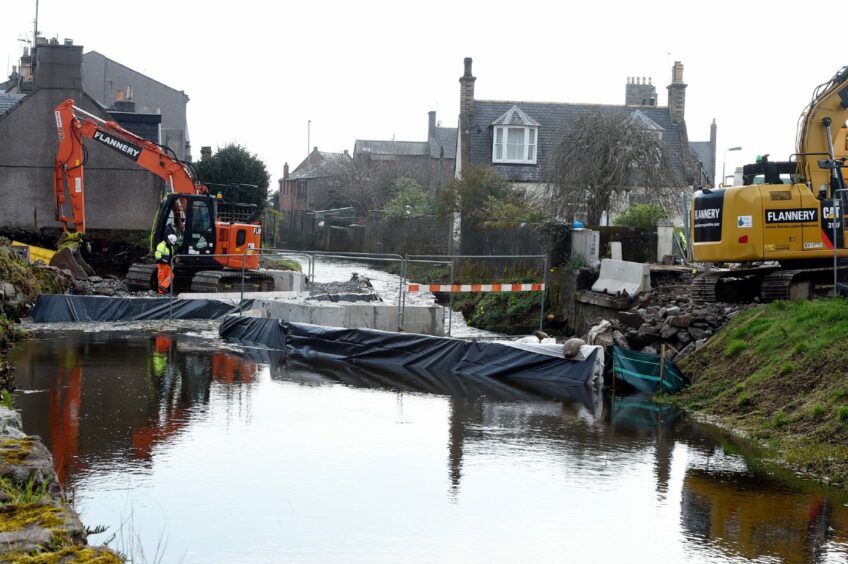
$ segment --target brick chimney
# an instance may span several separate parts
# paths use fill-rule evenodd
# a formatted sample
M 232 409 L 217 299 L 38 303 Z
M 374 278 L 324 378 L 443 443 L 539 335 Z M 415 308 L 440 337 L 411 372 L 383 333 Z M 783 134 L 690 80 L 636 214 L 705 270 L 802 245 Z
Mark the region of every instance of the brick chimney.
M 36 50 L 36 59 L 34 79 L 34 91 L 41 88 L 82 89 L 81 67 L 82 63 L 82 46 L 74 45 L 59 45 L 58 41 L 53 44 L 39 44 Z
M 428 111 L 428 141 L 435 141 L 436 119 L 436 111 Z
M 212 155 L 212 151 L 211 146 L 201 146 L 200 155 L 201 153 L 201 161 L 204 161 L 210 159 Z
M 460 92 L 460 119 L 461 141 L 461 152 L 460 159 L 461 163 L 469 163 L 470 147 L 470 125 L 474 110 L 474 84 L 477 78 L 472 75 L 472 58 L 466 57 L 464 60 L 464 74 L 459 80 L 461 85 Z
M 672 81 L 668 88 L 668 106 L 673 123 L 683 123 L 685 115 L 685 90 L 687 86 L 683 81 L 683 64 L 679 61 L 675 61 L 672 70 Z
M 284 162 L 283 174 L 283 178 L 284 180 L 288 178 L 289 176 L 289 166 L 287 162 L 285 164 Z

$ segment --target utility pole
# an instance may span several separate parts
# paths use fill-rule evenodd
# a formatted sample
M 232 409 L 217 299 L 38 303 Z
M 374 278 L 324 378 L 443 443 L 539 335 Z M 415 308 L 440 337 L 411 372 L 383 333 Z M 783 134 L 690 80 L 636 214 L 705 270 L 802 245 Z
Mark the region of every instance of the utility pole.
M 31 55 L 31 62 L 30 66 L 32 79 L 34 80 L 36 60 L 36 56 L 38 31 L 38 20 L 39 0 L 35 0 L 35 5 L 34 33 L 32 47 L 30 55 Z

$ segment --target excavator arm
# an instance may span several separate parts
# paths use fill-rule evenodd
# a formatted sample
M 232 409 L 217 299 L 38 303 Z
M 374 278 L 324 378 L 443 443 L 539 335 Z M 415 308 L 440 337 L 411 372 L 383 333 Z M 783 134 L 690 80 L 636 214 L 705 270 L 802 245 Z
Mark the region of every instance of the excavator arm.
M 831 198 L 835 189 L 844 188 L 842 174 L 834 160 L 835 154 L 844 154 L 844 150 L 834 151 L 834 142 L 848 119 L 848 65 L 839 70 L 829 81 L 822 84 L 815 89 L 812 100 L 800 116 L 796 142 L 798 155 L 798 173 L 804 177 L 813 191 L 817 192 L 821 186 L 829 186 Z
M 163 179 L 169 193 L 207 194 L 207 187 L 196 182 L 188 165 L 179 160 L 170 150 L 128 131 L 115 122 L 103 120 L 75 106 L 73 99 L 67 99 L 54 108 L 59 145 L 54 166 L 54 185 L 56 218 L 67 233 L 69 223 L 73 224 L 75 231 L 84 234 L 86 229 L 85 208 L 85 189 L 83 169 L 87 156 L 87 151 L 83 143 L 85 137 L 112 149 Z M 65 214 L 65 204 L 70 201 L 71 216 Z

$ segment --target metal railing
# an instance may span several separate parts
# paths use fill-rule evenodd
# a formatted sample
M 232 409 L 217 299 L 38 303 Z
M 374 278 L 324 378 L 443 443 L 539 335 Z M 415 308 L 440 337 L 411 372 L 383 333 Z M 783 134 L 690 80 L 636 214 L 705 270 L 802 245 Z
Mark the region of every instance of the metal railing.
M 459 318 L 454 309 L 458 298 L 466 307 L 471 303 L 484 303 L 484 294 L 527 292 L 538 294 L 538 298 L 525 299 L 524 308 L 510 308 L 507 314 L 486 325 L 484 316 L 485 329 L 501 334 L 543 326 L 544 322 L 548 259 L 546 255 L 410 255 L 331 252 L 262 248 L 238 254 L 180 254 L 171 256 L 174 279 L 169 289 L 172 309 L 175 296 L 180 293 L 238 294 L 228 298 L 237 299 L 240 308 L 244 306 L 246 296 L 265 295 L 269 297 L 308 297 L 320 300 L 321 292 L 341 289 L 342 297 L 354 301 L 380 301 L 397 307 L 397 329 L 403 330 L 411 293 L 427 297 L 416 301 L 423 305 L 440 307 L 446 334 L 451 335 Z M 240 268 L 221 269 L 218 260 L 238 264 Z M 246 268 L 252 257 L 258 258 L 259 269 Z M 300 265 L 300 274 L 290 269 L 294 264 Z M 520 301 L 507 298 L 506 302 Z

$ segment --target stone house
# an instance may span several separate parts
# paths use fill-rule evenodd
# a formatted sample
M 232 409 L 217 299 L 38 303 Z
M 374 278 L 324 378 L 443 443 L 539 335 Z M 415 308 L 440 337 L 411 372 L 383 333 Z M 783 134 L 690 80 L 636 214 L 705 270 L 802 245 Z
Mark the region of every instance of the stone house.
M 312 152 L 290 173 L 288 163 L 284 164 L 283 178 L 279 179 L 279 211 L 284 212 L 329 209 L 342 206 L 340 196 L 343 189 L 348 165 L 352 160 L 347 150 L 342 153 L 323 152 L 314 147 Z
M 0 185 L 0 230 L 7 232 L 25 232 L 44 235 L 60 228 L 55 216 L 53 171 L 57 148 L 57 136 L 53 110 L 61 101 L 71 98 L 85 111 L 105 120 L 114 119 L 83 87 L 82 66 L 82 47 L 67 40 L 65 44 L 40 43 L 35 52 L 35 65 L 13 74 L 9 81 L 0 86 Z M 90 230 L 146 231 L 158 207 L 162 192 L 162 183 L 159 178 L 109 148 L 97 143 L 85 143 L 88 154 L 85 169 L 87 223 Z
M 515 186 L 532 193 L 544 188 L 546 165 L 562 138 L 563 132 L 585 112 L 623 111 L 632 113 L 634 119 L 660 136 L 673 167 L 689 186 L 711 185 L 715 174 L 717 126 L 713 120 L 709 142 L 689 142 L 685 119 L 685 94 L 687 86 L 683 81 L 683 64 L 674 62 L 671 82 L 668 86 L 668 106 L 659 106 L 657 92 L 650 79 L 634 77 L 627 80 L 624 104 L 620 106 L 540 102 L 477 100 L 474 94 L 475 78 L 472 74 L 472 58 L 465 58 L 464 73 L 460 78 L 460 131 L 455 174 L 460 175 L 464 164 L 492 166 L 514 182 Z
M 413 177 L 423 186 L 435 190 L 442 187 L 454 177 L 457 128 L 442 127 L 436 122 L 436 111 L 429 111 L 428 116 L 428 132 L 426 141 L 369 140 L 356 139 L 354 149 L 353 158 L 358 161 L 367 160 L 376 165 L 389 164 L 394 167 L 398 174 Z

